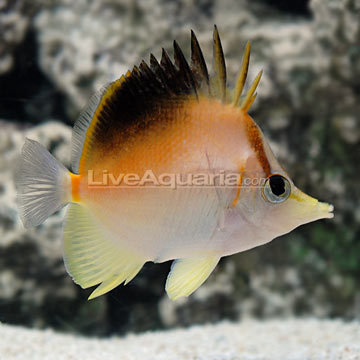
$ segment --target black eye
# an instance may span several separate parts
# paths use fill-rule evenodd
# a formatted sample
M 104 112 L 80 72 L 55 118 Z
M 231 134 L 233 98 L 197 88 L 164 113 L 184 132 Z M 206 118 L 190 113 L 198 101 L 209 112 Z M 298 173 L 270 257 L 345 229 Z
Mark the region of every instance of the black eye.
M 263 195 L 265 199 L 272 203 L 280 203 L 284 201 L 289 197 L 291 190 L 291 185 L 287 179 L 280 175 L 271 175 L 266 181 L 263 190 Z
M 285 182 L 283 177 L 279 175 L 274 175 L 269 178 L 269 184 L 273 194 L 277 196 L 280 196 L 284 194 L 285 192 Z

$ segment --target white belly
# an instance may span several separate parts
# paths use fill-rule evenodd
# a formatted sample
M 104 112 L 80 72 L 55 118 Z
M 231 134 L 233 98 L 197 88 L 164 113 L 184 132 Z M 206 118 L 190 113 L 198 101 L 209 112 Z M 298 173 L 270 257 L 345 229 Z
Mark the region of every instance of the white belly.
M 150 261 L 161 262 L 172 259 L 203 255 L 205 252 L 214 251 L 220 247 L 218 240 L 213 235 L 219 224 L 219 219 L 224 208 L 224 204 L 220 204 L 219 192 L 212 188 L 197 188 L 193 187 L 172 189 L 168 188 L 154 188 L 112 189 L 110 196 L 94 199 L 87 204 L 90 210 L 111 234 L 113 239 L 122 247 L 130 249 L 143 256 Z

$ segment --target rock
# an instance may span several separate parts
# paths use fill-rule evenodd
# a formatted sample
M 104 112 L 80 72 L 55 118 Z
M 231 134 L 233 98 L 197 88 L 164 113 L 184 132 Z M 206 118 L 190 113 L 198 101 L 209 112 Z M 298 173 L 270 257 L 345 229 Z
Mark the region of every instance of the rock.
M 50 330 L 40 331 L 4 325 L 0 325 L 0 357 L 9 360 L 21 359 L 25 358 L 34 360 L 57 359 L 68 360 L 76 358 L 92 360 L 105 359 L 109 360 L 122 358 L 130 360 L 134 359 L 172 360 L 191 359 L 214 360 L 291 360 L 310 359 L 323 360 L 327 359 L 346 360 L 356 359 L 360 357 L 360 326 L 358 322 L 346 323 L 339 321 L 297 320 L 288 319 L 283 321 L 269 321 L 265 322 L 247 321 L 236 323 L 223 322 L 216 325 L 197 326 L 186 329 L 156 332 L 150 332 L 138 335 L 128 335 L 124 338 L 114 337 L 106 339 L 88 338 L 59 334 Z
M 6 73 L 12 68 L 13 62 L 13 52 L 17 45 L 21 44 L 30 23 L 31 17 L 34 12 L 34 5 L 27 1 L 15 0 L 4 0 L 0 2 L 0 31 L 1 35 L 0 42 L 0 75 Z
M 161 47 L 171 49 L 174 38 L 183 46 L 185 52 L 189 53 L 190 28 L 196 30 L 199 40 L 202 44 L 210 65 L 213 23 L 219 23 L 221 33 L 228 34 L 223 37 L 227 51 L 233 55 L 229 57 L 230 80 L 238 70 L 241 53 L 247 39 L 246 34 L 242 31 L 244 27 L 252 28 L 256 20 L 251 10 L 259 8 L 244 0 L 239 1 L 231 0 L 225 7 L 222 1 L 211 1 L 191 2 L 184 0 L 173 2 L 161 0 L 125 1 L 120 4 L 115 0 L 101 2 L 94 0 L 80 0 L 75 3 L 69 0 L 62 0 L 60 5 L 46 7 L 36 15 L 35 21 L 40 49 L 40 65 L 43 70 L 67 96 L 69 105 L 73 113 L 83 107 L 92 93 L 108 82 L 118 78 L 134 65 L 139 63 L 143 57 L 148 62 L 150 51 L 159 57 L 161 53 Z M 238 15 L 235 20 L 232 15 L 235 11 Z M 255 73 L 252 68 L 251 75 Z M 286 34 L 285 28 L 282 35 Z

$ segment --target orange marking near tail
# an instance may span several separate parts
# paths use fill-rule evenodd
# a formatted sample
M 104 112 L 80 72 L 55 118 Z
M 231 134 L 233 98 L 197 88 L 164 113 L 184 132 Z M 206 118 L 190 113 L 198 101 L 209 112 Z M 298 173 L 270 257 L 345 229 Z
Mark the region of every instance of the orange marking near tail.
M 80 200 L 80 190 L 79 192 L 80 185 L 81 175 L 74 174 L 70 172 L 69 173 L 71 178 L 72 190 L 72 202 L 79 202 Z

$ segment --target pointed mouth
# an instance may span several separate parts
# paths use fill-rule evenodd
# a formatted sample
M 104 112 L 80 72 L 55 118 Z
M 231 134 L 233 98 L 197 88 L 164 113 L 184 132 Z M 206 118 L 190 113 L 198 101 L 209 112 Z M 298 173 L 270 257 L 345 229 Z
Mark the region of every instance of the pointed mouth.
M 333 218 L 334 216 L 333 209 L 334 211 L 334 206 L 331 204 L 320 202 L 318 202 L 317 205 L 317 211 L 321 214 L 323 218 Z
M 296 187 L 290 195 L 290 199 L 291 198 L 304 205 L 303 209 L 304 213 L 303 214 L 307 214 L 306 216 L 313 221 L 324 218 L 334 218 L 334 206 L 328 203 L 322 202 L 306 194 L 299 190 Z

